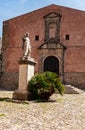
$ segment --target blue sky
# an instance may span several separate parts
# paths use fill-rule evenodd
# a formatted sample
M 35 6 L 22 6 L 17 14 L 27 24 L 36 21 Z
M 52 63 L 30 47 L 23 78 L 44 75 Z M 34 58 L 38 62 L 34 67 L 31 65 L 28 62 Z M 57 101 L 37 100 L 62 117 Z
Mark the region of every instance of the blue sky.
M 77 9 L 85 11 L 85 0 L 0 0 L 0 37 L 2 37 L 2 22 L 11 18 L 24 14 L 37 9 L 51 4 L 54 4 L 63 6 Z

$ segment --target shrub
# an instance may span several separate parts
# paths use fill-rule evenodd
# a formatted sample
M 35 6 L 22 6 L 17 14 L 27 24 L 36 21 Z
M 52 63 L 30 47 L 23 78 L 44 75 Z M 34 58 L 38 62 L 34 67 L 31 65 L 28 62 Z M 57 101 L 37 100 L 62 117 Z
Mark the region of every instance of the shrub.
M 42 99 L 43 98 L 44 99 L 48 99 L 57 89 L 61 95 L 63 95 L 64 89 L 64 87 L 60 81 L 60 80 L 57 75 L 56 73 L 50 72 L 42 72 L 44 73 L 39 73 L 37 74 L 33 77 L 32 78 L 29 82 L 28 89 L 29 92 L 31 96 L 31 99 Z

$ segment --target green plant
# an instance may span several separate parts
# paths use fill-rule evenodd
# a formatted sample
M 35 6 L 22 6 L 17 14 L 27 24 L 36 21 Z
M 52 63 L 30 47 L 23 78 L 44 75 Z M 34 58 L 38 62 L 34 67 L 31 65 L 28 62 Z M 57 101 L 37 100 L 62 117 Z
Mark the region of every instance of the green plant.
M 28 89 L 28 90 L 31 95 L 32 99 L 38 99 L 45 98 L 49 98 L 49 96 L 51 96 L 56 90 L 57 89 L 61 95 L 63 95 L 64 89 L 64 87 L 60 81 L 60 80 L 56 73 L 50 72 L 42 72 L 44 73 L 39 73 L 37 74 L 33 77 L 32 78 L 29 82 Z
M 0 117 L 3 116 L 5 116 L 5 114 L 0 113 Z

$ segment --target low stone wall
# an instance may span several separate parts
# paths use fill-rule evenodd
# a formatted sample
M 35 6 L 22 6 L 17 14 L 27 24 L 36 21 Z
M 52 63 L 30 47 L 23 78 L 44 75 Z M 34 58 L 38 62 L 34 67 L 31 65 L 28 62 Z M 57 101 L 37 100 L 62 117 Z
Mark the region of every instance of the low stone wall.
M 66 84 L 70 84 L 75 86 L 81 89 L 84 89 L 85 91 L 85 73 L 64 73 L 64 83 Z
M 9 72 L 11 73 L 6 72 L 4 73 L 2 73 L 0 77 L 0 88 L 4 88 L 8 90 L 14 90 L 18 88 L 18 83 L 19 73 L 17 72 Z M 84 89 L 85 91 L 85 73 L 64 73 L 64 82 L 65 84 L 69 84 L 79 88 L 82 89 Z
M 19 74 L 16 72 L 11 72 L 9 73 L 7 72 L 3 73 L 2 73 L 0 77 L 0 88 L 3 88 L 9 90 L 14 90 L 18 88 L 18 80 Z

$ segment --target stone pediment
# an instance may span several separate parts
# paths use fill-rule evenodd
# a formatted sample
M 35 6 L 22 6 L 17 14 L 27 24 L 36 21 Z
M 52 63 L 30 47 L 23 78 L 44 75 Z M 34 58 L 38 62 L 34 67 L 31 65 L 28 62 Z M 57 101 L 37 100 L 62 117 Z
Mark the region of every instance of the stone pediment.
M 54 12 L 52 12 L 44 16 L 44 18 L 54 18 L 61 17 L 61 14 Z
M 42 44 L 40 44 L 42 45 L 37 48 L 41 49 L 61 49 L 65 50 L 66 48 L 66 46 L 59 42 L 56 43 L 55 41 L 50 41 L 52 42 L 46 42 Z

